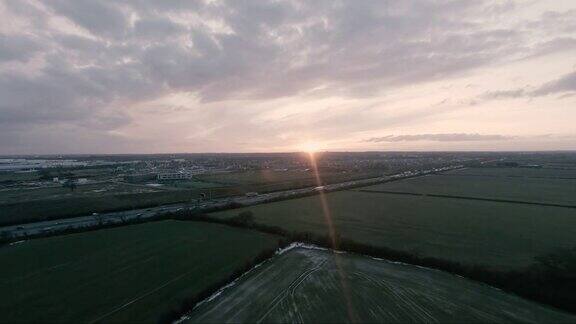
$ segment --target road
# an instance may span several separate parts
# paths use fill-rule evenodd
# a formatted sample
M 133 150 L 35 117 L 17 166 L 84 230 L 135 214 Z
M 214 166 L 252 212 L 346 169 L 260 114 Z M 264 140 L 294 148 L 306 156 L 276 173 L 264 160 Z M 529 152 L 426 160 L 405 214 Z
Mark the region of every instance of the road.
M 147 219 L 163 213 L 179 211 L 185 209 L 207 211 L 216 208 L 224 208 L 232 204 L 239 204 L 247 206 L 269 202 L 273 200 L 279 200 L 295 198 L 303 195 L 324 192 L 328 192 L 369 185 L 412 177 L 423 176 L 432 173 L 462 168 L 461 164 L 438 169 L 417 171 L 407 171 L 399 174 L 345 182 L 320 186 L 261 194 L 252 197 L 240 196 L 216 199 L 205 201 L 195 205 L 188 203 L 181 203 L 149 208 L 97 214 L 70 218 L 53 220 L 9 226 L 0 227 L 0 232 L 8 233 L 11 237 L 24 239 L 29 236 L 52 232 L 57 232 L 73 228 L 86 228 L 98 226 L 102 224 L 116 224 L 136 219 Z

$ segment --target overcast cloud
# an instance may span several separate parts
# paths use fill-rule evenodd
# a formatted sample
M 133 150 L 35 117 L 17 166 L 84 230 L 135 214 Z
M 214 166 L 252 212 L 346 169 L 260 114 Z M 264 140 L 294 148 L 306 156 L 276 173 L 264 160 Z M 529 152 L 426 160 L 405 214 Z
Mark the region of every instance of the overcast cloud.
M 451 142 L 493 141 L 546 133 L 571 135 L 575 131 L 565 120 L 576 120 L 572 93 L 576 91 L 576 4 L 572 1 L 474 1 L 460 0 L 432 1 L 418 0 L 396 1 L 210 1 L 0 0 L 0 154 L 40 153 L 254 151 L 296 150 L 304 143 L 313 142 L 332 150 L 372 150 L 392 148 L 379 146 L 380 142 L 398 142 L 396 149 L 427 149 L 426 145 L 403 147 L 403 143 L 425 140 Z M 517 149 L 542 149 L 550 146 L 535 139 Z M 556 149 L 576 147 L 569 135 Z M 451 149 L 469 148 L 455 143 Z
M 456 133 L 453 134 L 424 134 L 402 135 L 391 135 L 380 137 L 371 138 L 366 141 L 371 142 L 392 142 L 415 141 L 429 141 L 450 142 L 473 141 L 494 141 L 507 140 L 514 137 L 499 135 L 486 135 L 476 134 Z

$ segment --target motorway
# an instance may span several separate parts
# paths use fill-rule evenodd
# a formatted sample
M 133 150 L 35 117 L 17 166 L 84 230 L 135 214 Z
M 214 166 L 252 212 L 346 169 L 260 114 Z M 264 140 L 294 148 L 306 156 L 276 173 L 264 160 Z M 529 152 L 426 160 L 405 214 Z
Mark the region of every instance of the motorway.
M 54 233 L 73 228 L 86 228 L 95 227 L 104 224 L 118 224 L 137 219 L 148 219 L 163 213 L 180 211 L 186 209 L 198 211 L 208 211 L 217 208 L 224 208 L 232 204 L 239 204 L 247 206 L 269 202 L 275 200 L 281 200 L 295 198 L 303 195 L 341 190 L 356 187 L 365 186 L 412 177 L 423 176 L 431 173 L 451 170 L 463 167 L 459 165 L 437 169 L 418 171 L 407 171 L 399 174 L 345 182 L 320 186 L 261 194 L 254 196 L 240 196 L 215 199 L 194 204 L 190 203 L 182 203 L 142 209 L 137 209 L 115 212 L 104 213 L 78 217 L 45 221 L 4 227 L 0 227 L 0 231 L 8 234 L 13 238 L 21 238 L 46 233 Z

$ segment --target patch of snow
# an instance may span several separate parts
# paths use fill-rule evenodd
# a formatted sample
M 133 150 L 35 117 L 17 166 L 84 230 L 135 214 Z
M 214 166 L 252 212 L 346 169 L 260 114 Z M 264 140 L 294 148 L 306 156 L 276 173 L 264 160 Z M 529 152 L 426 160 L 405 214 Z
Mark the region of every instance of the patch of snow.
M 295 248 L 299 247 L 313 249 L 327 250 L 327 249 L 308 244 L 297 242 L 291 244 L 284 248 L 281 248 L 275 251 L 274 255 L 270 258 L 263 261 L 257 264 L 234 280 L 219 289 L 209 297 L 199 302 L 193 307 L 191 311 L 204 304 L 213 300 L 222 294 L 226 290 L 230 288 L 235 286 L 241 279 L 252 272 L 263 264 L 269 261 L 275 257 Z M 189 319 L 189 315 L 183 315 L 180 319 L 174 322 L 174 324 L 178 324 Z
M 10 243 L 9 246 L 20 244 L 25 242 L 25 240 L 20 240 L 22 241 L 18 241 Z
M 298 248 L 312 249 L 319 250 L 327 251 L 329 249 L 318 246 L 310 244 L 299 242 L 294 242 L 282 249 L 279 249 L 276 253 L 276 255 L 280 255 L 293 249 Z

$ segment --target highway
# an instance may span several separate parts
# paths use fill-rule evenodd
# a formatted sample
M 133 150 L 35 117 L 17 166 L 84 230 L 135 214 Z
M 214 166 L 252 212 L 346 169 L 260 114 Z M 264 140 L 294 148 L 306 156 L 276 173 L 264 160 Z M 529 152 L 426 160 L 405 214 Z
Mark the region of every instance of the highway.
M 117 224 L 136 219 L 147 219 L 163 213 L 180 211 L 185 209 L 201 211 L 207 211 L 217 208 L 224 208 L 232 204 L 239 204 L 247 206 L 269 202 L 275 200 L 281 200 L 295 198 L 303 195 L 342 190 L 354 187 L 367 186 L 384 182 L 397 180 L 412 177 L 423 176 L 435 172 L 439 172 L 462 168 L 462 166 L 458 165 L 438 169 L 418 171 L 407 171 L 399 174 L 332 184 L 316 187 L 312 187 L 261 194 L 254 196 L 240 196 L 223 198 L 200 202 L 196 204 L 188 203 L 181 203 L 148 208 L 105 213 L 69 218 L 37 222 L 10 226 L 0 227 L 0 231 L 8 234 L 13 238 L 24 238 L 34 235 L 57 232 L 73 228 L 86 228 L 95 227 L 104 224 Z

